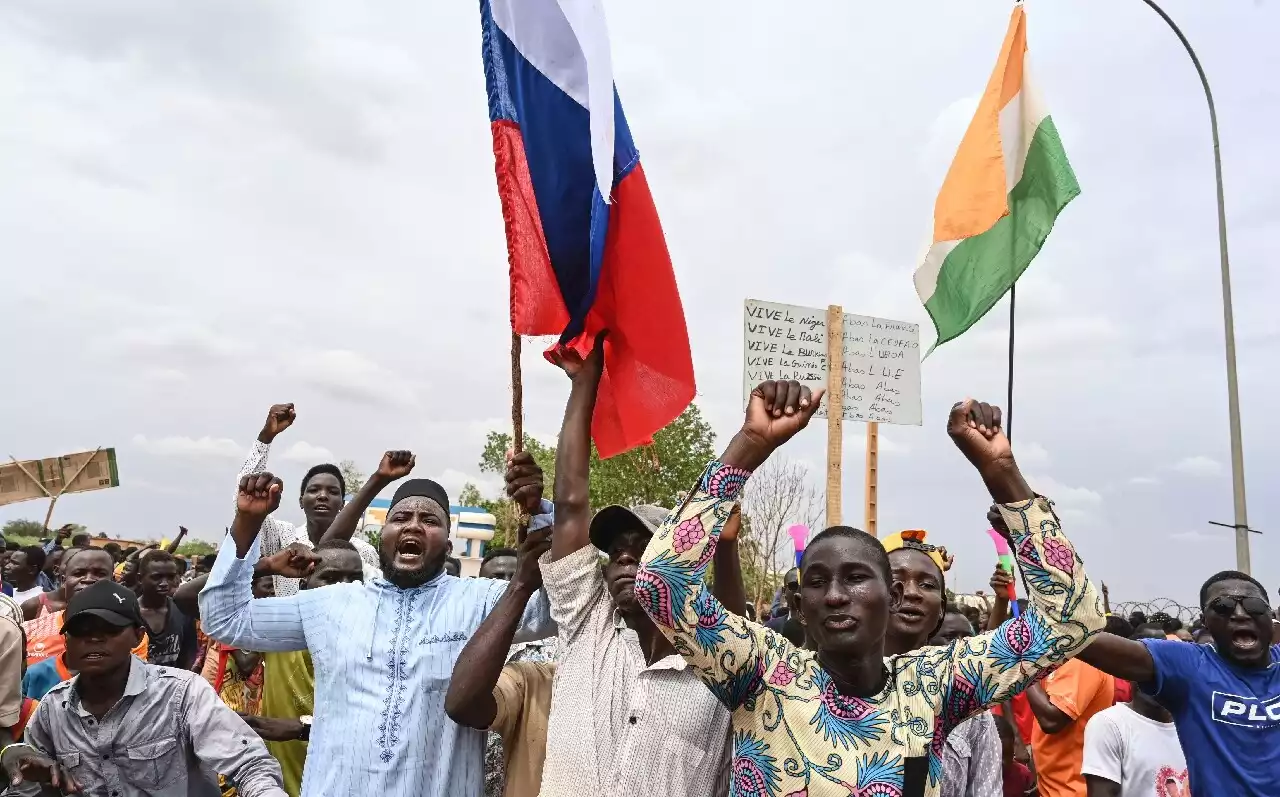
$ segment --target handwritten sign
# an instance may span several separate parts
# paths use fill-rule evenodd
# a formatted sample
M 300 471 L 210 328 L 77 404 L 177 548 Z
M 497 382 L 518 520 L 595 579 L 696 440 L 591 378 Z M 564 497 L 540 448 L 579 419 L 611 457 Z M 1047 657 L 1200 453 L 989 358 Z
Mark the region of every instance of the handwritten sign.
M 845 313 L 844 320 L 843 370 L 844 374 L 843 416 L 846 421 L 876 422 L 904 425 L 921 425 L 919 325 Z M 764 380 L 796 380 L 813 388 L 824 387 L 828 384 L 826 310 L 778 304 L 748 299 L 745 303 L 744 344 L 744 404 L 755 386 Z M 826 417 L 826 402 L 816 417 Z

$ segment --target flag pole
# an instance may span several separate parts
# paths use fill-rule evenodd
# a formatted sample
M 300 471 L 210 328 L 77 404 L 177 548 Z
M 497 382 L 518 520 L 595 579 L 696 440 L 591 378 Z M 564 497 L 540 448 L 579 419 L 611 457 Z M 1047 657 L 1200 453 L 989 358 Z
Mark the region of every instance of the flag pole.
M 1007 393 L 1003 424 L 1006 436 L 1011 441 L 1012 435 L 1014 376 L 1015 336 L 1016 286 L 1016 282 L 1010 286 L 1010 306 L 1008 352 L 1007 379 Z
M 842 454 L 843 432 L 843 308 L 838 305 L 829 305 L 827 313 L 826 325 L 827 333 L 827 347 L 828 381 L 826 398 L 828 425 L 826 483 L 826 522 L 828 527 L 842 524 Z
M 1167 13 L 1153 0 L 1142 0 L 1168 24 L 1186 50 L 1199 76 L 1207 102 L 1211 129 L 1216 182 L 1216 193 L 1224 322 L 1230 445 L 1231 453 L 1237 570 L 1248 574 L 1251 570 L 1251 562 L 1244 475 L 1244 464 L 1237 375 L 1232 299 L 1229 264 L 1222 164 L 1216 110 L 1207 76 L 1197 55 L 1183 32 Z
M 523 451 L 523 396 L 521 360 L 522 342 L 520 334 L 513 328 L 511 334 L 511 375 L 512 405 L 511 412 L 513 433 L 512 444 L 513 455 Z M 517 542 L 522 542 L 527 532 L 529 519 L 522 508 L 517 510 Z

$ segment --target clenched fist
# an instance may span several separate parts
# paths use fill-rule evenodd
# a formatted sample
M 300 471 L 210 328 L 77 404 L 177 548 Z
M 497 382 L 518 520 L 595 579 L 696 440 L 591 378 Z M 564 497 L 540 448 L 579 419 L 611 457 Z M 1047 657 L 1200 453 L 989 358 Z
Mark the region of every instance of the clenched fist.
M 544 489 L 544 478 L 543 471 L 530 453 L 526 451 L 519 454 L 509 455 L 505 477 L 505 488 L 507 496 L 528 514 L 536 514 L 542 500 Z
M 258 438 L 260 442 L 270 445 L 276 436 L 288 428 L 296 418 L 296 414 L 293 403 L 272 404 Z
M 980 474 L 997 503 L 1011 503 L 1032 498 L 1033 494 L 1023 479 L 1015 461 L 1010 442 L 1002 427 L 1002 413 L 1000 407 L 966 398 L 953 406 L 948 417 L 947 430 L 953 442 Z
M 405 477 L 411 472 L 416 463 L 416 457 L 412 452 L 405 450 L 394 450 L 385 452 L 380 462 L 375 475 L 381 480 L 388 483 Z
M 282 481 L 269 472 L 246 475 L 240 481 L 237 494 L 237 513 L 245 516 L 251 520 L 261 521 L 278 508 L 281 500 Z
M 751 470 L 760 466 L 773 452 L 806 426 L 820 406 L 825 389 L 819 388 L 816 392 L 794 380 L 790 381 L 766 381 L 759 384 L 751 393 L 743 425 L 726 450 L 722 460 L 727 464 Z

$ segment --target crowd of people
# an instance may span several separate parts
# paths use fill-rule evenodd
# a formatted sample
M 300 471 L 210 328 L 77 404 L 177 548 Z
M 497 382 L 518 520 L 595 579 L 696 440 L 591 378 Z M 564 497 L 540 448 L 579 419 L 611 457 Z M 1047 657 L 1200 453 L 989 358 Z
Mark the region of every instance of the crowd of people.
M 506 797 L 632 795 L 683 797 L 1013 797 L 1199 797 L 1280 795 L 1280 670 L 1267 589 L 1245 573 L 1222 571 L 1203 582 L 1196 636 L 1137 617 L 1113 617 L 1053 508 L 1022 476 L 996 407 L 966 399 L 951 409 L 946 432 L 976 472 L 992 502 L 988 520 L 1010 542 L 1025 599 L 1009 603 L 1010 572 L 997 568 L 991 584 L 996 599 L 984 616 L 946 600 L 951 556 L 922 530 L 879 538 L 840 524 L 817 532 L 781 586 L 779 606 L 759 618 L 746 599 L 738 552 L 739 502 L 755 470 L 810 421 L 823 396 L 794 382 L 764 382 L 752 392 L 742 427 L 675 507 L 590 506 L 591 421 L 604 366 L 601 341 L 587 358 L 562 353 L 557 362 L 571 380 L 548 499 L 541 470 L 529 454 L 509 455 L 505 491 L 524 513 L 517 549 L 490 549 L 475 578 L 461 578 L 451 553 L 449 496 L 437 482 L 412 477 L 413 453 L 389 450 L 368 482 L 350 497 L 339 468 L 317 464 L 298 484 L 301 527 L 276 519 L 286 486 L 266 468 L 272 444 L 297 418 L 293 404 L 274 405 L 239 477 L 232 523 L 216 555 L 188 565 L 170 550 L 99 548 L 62 530 L 46 545 L 5 551 L 6 597 L 0 600 L 0 717 L 13 741 L 0 752 L 11 794 L 174 795 L 432 795 Z M 398 482 L 376 547 L 355 534 L 372 499 Z

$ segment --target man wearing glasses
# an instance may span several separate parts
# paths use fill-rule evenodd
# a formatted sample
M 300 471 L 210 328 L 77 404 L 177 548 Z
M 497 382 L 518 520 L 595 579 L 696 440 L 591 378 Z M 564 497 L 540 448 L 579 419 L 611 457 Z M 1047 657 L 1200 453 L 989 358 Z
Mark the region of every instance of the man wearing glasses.
M 1280 646 L 1272 646 L 1272 612 L 1265 587 L 1242 572 L 1224 571 L 1213 576 L 1201 587 L 1200 600 L 1205 624 L 1214 645 L 1196 645 L 1177 640 L 1147 639 L 1136 641 L 1102 633 L 1078 658 L 1118 678 L 1131 680 L 1171 713 L 1187 759 L 1191 795 L 1231 795 L 1241 797 L 1271 797 L 1280 793 L 1280 678 Z

